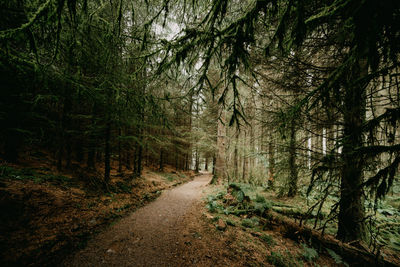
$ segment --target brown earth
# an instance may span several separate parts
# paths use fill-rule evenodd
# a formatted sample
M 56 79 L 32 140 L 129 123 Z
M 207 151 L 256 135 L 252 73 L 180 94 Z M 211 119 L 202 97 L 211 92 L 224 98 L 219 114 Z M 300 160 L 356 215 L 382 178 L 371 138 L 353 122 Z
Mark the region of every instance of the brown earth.
M 204 172 L 191 181 L 192 173 L 184 175 L 169 168 L 164 174 L 146 169 L 142 178 L 138 178 L 127 184 L 121 177 L 114 175 L 112 181 L 113 186 L 123 182 L 130 192 L 116 192 L 109 194 L 97 195 L 82 191 L 85 187 L 57 186 L 48 182 L 40 183 L 28 180 L 20 181 L 3 179 L 0 190 L 0 203 L 14 208 L 8 217 L 14 219 L 7 224 L 12 231 L 2 231 L 0 242 L 4 262 L 12 263 L 3 266 L 139 266 L 272 266 L 269 257 L 274 256 L 276 260 L 302 264 L 304 266 L 335 266 L 333 259 L 323 253 L 313 262 L 304 261 L 302 256 L 304 249 L 300 244 L 285 236 L 284 231 L 244 227 L 242 221 L 247 215 L 236 216 L 210 212 L 205 206 L 204 196 L 226 191 L 225 186 L 208 186 L 211 175 Z M 183 182 L 188 182 L 178 187 L 172 187 Z M 154 197 L 158 197 L 155 201 L 148 204 Z M 265 240 L 265 236 L 269 237 L 272 241 Z M 160 194 L 164 188 L 173 188 L 164 191 Z M 17 216 L 20 212 L 24 216 Z
M 161 173 L 146 167 L 141 178 L 130 178 L 128 171 L 122 176 L 115 173 L 112 177 L 110 185 L 111 191 L 96 190 L 88 181 L 102 181 L 95 172 L 77 174 L 73 173 L 66 173 L 58 174 L 47 161 L 39 162 L 35 161 L 18 165 L 0 164 L 0 228 L 0 266 L 53 266 L 59 264 L 61 260 L 74 251 L 85 246 L 88 239 L 97 233 L 103 231 L 121 218 L 131 213 L 159 196 L 162 190 L 192 180 L 194 176 L 192 172 L 177 172 L 171 168 L 166 168 L 166 172 Z
M 190 259 L 182 255 L 182 252 L 189 243 L 184 241 L 186 228 L 185 217 L 195 215 L 193 209 L 201 199 L 202 191 L 210 181 L 211 177 L 208 173 L 197 177 L 192 181 L 173 189 L 163 192 L 161 196 L 155 201 L 146 206 L 141 208 L 131 215 L 123 219 L 114 225 L 108 230 L 98 235 L 88 243 L 87 247 L 64 262 L 63 266 L 183 266 L 192 263 Z
M 297 258 L 302 252 L 302 248 L 297 242 L 285 237 L 279 232 L 269 231 L 259 232 L 252 229 L 240 227 L 240 217 L 234 226 L 222 225 L 227 228 L 221 231 L 219 217 L 209 213 L 202 198 L 206 195 L 214 193 L 216 187 L 207 186 L 212 177 L 208 174 L 202 174 L 190 182 L 170 190 L 164 191 L 158 199 L 123 219 L 109 229 L 90 240 L 86 248 L 69 257 L 61 266 L 273 266 L 268 262 L 267 257 L 272 251 L 279 252 L 285 257 L 292 255 Z M 321 254 L 316 263 L 302 262 L 303 266 L 314 266 L 315 263 L 326 266 L 335 266 L 334 260 Z M 266 243 L 260 239 L 262 234 L 269 234 L 274 240 L 272 245 Z

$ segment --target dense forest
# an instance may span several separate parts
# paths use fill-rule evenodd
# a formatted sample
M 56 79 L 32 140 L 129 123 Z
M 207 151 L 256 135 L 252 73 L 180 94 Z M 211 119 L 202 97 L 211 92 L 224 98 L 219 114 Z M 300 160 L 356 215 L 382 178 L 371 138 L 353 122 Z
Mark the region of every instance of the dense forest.
M 62 192 L 63 196 L 83 190 L 81 204 L 91 198 L 121 202 L 120 195 L 127 194 L 130 202 L 135 191 L 141 204 L 123 203 L 125 214 L 157 197 L 163 189 L 211 173 L 209 190 L 219 189 L 225 195 L 209 193 L 207 208 L 217 223 L 217 231 L 234 223 L 222 216 L 233 214 L 251 224 L 250 218 L 258 212 L 262 221 L 274 217 L 273 213 L 293 219 L 292 232 L 301 232 L 307 256 L 326 245 L 336 264 L 351 264 L 358 260 L 384 266 L 400 264 L 400 182 L 399 178 L 400 150 L 400 0 L 245 0 L 164 0 L 144 1 L 115 0 L 103 1 L 81 0 L 9 0 L 0 2 L 0 208 L 2 212 L 0 247 L 4 252 L 2 263 L 13 265 L 57 265 L 53 255 L 65 255 L 83 247 L 71 244 L 82 240 L 82 232 L 69 239 L 53 233 L 41 234 L 41 238 L 52 235 L 57 236 L 52 242 L 37 245 L 36 250 L 21 250 L 27 239 L 25 231 L 39 220 L 33 220 L 39 203 L 46 202 L 40 192 Z M 276 266 L 297 266 L 298 262 L 280 262 L 272 251 L 265 261 Z M 67 220 L 61 232 L 77 224 Z M 324 240 L 323 235 L 334 236 L 333 241 Z M 107 223 L 115 219 L 115 209 L 111 217 L 107 217 Z M 150 174 L 163 181 L 148 180 Z M 95 233 L 85 230 L 84 237 Z M 55 212 L 44 216 L 57 217 Z

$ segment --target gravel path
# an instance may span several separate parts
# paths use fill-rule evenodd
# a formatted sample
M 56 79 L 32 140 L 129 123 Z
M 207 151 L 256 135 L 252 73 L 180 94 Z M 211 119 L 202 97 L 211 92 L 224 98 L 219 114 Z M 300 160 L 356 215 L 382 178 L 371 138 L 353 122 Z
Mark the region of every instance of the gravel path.
M 190 182 L 170 190 L 164 191 L 158 199 L 146 206 L 141 208 L 129 216 L 123 219 L 111 227 L 106 231 L 98 235 L 88 242 L 87 247 L 66 260 L 62 265 L 67 266 L 178 266 L 182 265 L 182 256 L 180 253 L 185 245 L 182 236 L 185 231 L 186 226 L 183 222 L 187 216 L 193 216 L 193 211 L 191 211 L 201 199 L 203 189 L 207 186 L 212 176 L 208 174 L 202 174 Z

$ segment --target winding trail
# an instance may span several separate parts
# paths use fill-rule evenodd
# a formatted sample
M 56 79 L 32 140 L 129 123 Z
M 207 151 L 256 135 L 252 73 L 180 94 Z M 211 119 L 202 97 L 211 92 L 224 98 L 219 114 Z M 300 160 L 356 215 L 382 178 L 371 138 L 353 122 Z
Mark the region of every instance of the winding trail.
M 143 207 L 117 223 L 104 232 L 101 233 L 88 242 L 86 248 L 78 252 L 65 261 L 62 265 L 67 266 L 182 266 L 182 254 L 180 253 L 185 246 L 182 236 L 186 229 L 184 219 L 195 214 L 194 210 L 201 200 L 203 190 L 207 185 L 211 178 L 211 174 L 203 174 L 198 176 L 192 181 L 178 187 L 163 192 L 161 196 L 156 200 L 148 205 Z

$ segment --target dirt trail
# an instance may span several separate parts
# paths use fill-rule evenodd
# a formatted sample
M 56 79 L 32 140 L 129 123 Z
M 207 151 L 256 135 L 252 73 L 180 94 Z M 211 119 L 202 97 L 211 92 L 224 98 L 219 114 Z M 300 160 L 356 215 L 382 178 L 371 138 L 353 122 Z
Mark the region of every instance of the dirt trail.
M 67 259 L 62 265 L 67 266 L 174 266 L 187 265 L 181 260 L 186 258 L 181 253 L 185 246 L 182 235 L 187 232 L 186 226 L 184 221 L 189 216 L 193 217 L 196 213 L 192 211 L 199 205 L 203 190 L 211 179 L 211 175 L 207 174 L 202 174 L 192 181 L 173 189 L 165 191 L 157 200 L 138 210 L 131 215 L 123 219 L 111 227 L 88 242 L 86 248 Z

